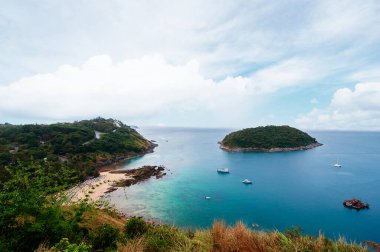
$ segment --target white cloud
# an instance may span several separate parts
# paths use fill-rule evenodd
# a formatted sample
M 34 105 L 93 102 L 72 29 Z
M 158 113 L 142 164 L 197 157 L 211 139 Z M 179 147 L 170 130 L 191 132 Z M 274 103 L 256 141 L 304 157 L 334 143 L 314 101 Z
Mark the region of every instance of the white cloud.
M 371 66 L 361 70 L 354 72 L 351 74 L 346 78 L 349 81 L 364 82 L 372 82 L 380 80 L 380 66 L 378 65 L 374 65 L 376 66 Z
M 279 120 L 290 120 L 306 106 L 310 106 L 304 98 L 312 85 L 312 96 L 321 101 L 329 90 L 347 86 L 355 83 L 379 81 L 379 60 L 376 54 L 379 50 L 380 30 L 377 25 L 380 21 L 378 13 L 380 2 L 375 0 L 360 2 L 353 0 L 332 1 L 328 0 L 312 1 L 228 1 L 222 2 L 193 0 L 175 1 L 124 1 L 120 0 L 94 1 L 73 0 L 59 1 L 43 0 L 31 3 L 16 0 L 4 2 L 0 9 L 1 46 L 0 51 L 0 86 L 2 85 L 0 97 L 0 119 L 8 120 L 12 117 L 33 119 L 46 118 L 88 117 L 97 114 L 129 119 L 139 117 L 142 121 L 154 124 L 161 122 L 171 126 L 175 118 L 182 125 L 209 125 L 209 120 L 227 124 L 244 125 L 259 121 L 252 115 L 261 109 L 271 114 L 277 108 L 287 106 L 289 98 L 297 104 L 285 112 Z M 104 54 L 112 58 L 100 63 L 104 69 L 82 65 L 90 56 Z M 166 57 L 154 60 L 143 55 L 157 54 Z M 284 92 L 276 97 L 268 95 L 280 90 Z M 69 65 L 55 71 L 63 62 Z M 259 106 L 262 101 L 266 103 L 264 108 Z M 125 106 L 124 110 L 115 108 Z
M 260 70 L 253 74 L 251 78 L 252 84 L 251 86 L 252 92 L 264 94 L 274 92 L 280 89 L 288 87 L 295 86 L 302 84 L 306 84 L 324 77 L 325 73 L 325 69 L 321 66 L 318 60 L 292 58 L 287 60 L 280 62 L 274 65 Z
M 91 58 L 79 67 L 68 65 L 62 65 L 55 73 L 41 74 L 22 79 L 9 85 L 0 87 L 0 114 L 7 118 L 11 117 L 49 119 L 56 120 L 74 118 L 85 118 L 97 116 L 109 116 L 124 119 L 145 118 L 169 111 L 173 114 L 186 112 L 191 113 L 201 110 L 214 113 L 223 110 L 237 109 L 244 101 L 244 88 L 245 82 L 238 78 L 227 79 L 219 83 L 207 79 L 200 75 L 197 62 L 193 60 L 183 65 L 173 65 L 168 63 L 161 57 L 157 55 L 143 57 L 139 59 L 126 60 L 118 64 L 114 64 L 109 56 L 103 55 Z
M 64 62 L 76 64 L 91 56 L 106 53 L 116 60 L 121 60 L 125 57 L 141 57 L 148 54 L 157 53 L 163 54 L 171 63 L 182 64 L 195 57 L 201 64 L 201 71 L 206 77 L 220 78 L 249 71 L 253 64 L 257 67 L 295 56 L 302 57 L 323 54 L 328 57 L 332 51 L 336 51 L 361 48 L 354 56 L 366 57 L 370 43 L 376 44 L 380 35 L 377 25 L 380 20 L 378 13 L 379 1 L 322 1 L 309 2 L 287 1 L 226 1 L 222 4 L 212 1 L 187 0 L 181 1 L 122 1 L 118 0 L 98 1 L 53 1 L 43 0 L 28 4 L 19 0 L 3 3 L 0 12 L 0 26 L 3 37 L 0 53 L 0 84 L 8 83 L 9 78 L 13 80 L 30 73 L 51 71 Z M 342 59 L 346 64 L 353 61 Z
M 375 42 L 380 37 L 380 32 L 376 25 L 380 20 L 378 13 L 379 3 L 378 1 L 364 1 L 360 3 L 354 0 L 344 0 L 338 1 L 322 0 L 314 2 L 308 17 L 308 18 L 304 20 L 306 25 L 304 26 L 302 31 L 299 35 L 298 39 L 310 46 L 316 44 L 320 46 L 325 43 L 328 43 L 328 47 L 334 47 L 340 44 L 344 48 L 348 40 L 353 44 L 366 44 Z M 335 49 L 343 49 L 339 47 Z
M 358 83 L 353 90 L 346 88 L 338 89 L 334 94 L 329 106 L 324 110 L 314 109 L 310 112 L 297 118 L 296 123 L 299 127 L 310 129 L 325 129 L 348 130 L 380 130 L 380 82 L 375 82 L 371 83 Z
M 146 123 L 152 118 L 159 120 L 159 115 L 168 117 L 172 121 L 179 115 L 189 114 L 187 123 L 199 125 L 206 125 L 214 122 L 194 122 L 197 114 L 207 114 L 206 119 L 213 120 L 226 126 L 241 123 L 246 116 L 245 111 L 252 108 L 266 94 L 274 92 L 284 88 L 300 85 L 314 78 L 320 74 L 310 67 L 305 61 L 297 59 L 290 59 L 258 71 L 250 77 L 228 77 L 220 81 L 216 81 L 203 77 L 199 72 L 198 62 L 194 59 L 182 65 L 169 64 L 161 55 L 151 55 L 136 59 L 130 59 L 114 64 L 108 55 L 101 55 L 88 59 L 82 66 L 63 65 L 55 72 L 44 74 L 40 74 L 25 78 L 6 86 L 0 86 L 0 116 L 11 117 L 62 120 L 65 119 L 94 117 L 100 115 L 129 120 L 139 118 L 141 122 Z

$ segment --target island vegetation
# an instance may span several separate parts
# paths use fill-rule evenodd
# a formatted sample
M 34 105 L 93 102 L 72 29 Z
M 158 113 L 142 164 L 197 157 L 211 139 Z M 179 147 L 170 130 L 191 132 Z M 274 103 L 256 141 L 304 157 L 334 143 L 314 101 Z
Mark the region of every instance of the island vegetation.
M 223 150 L 235 152 L 255 151 L 260 152 L 273 152 L 290 151 L 310 149 L 322 145 L 316 141 L 317 140 L 304 132 L 292 127 L 286 126 L 260 126 L 262 127 L 249 128 L 233 132 L 229 134 L 220 142 L 220 146 Z

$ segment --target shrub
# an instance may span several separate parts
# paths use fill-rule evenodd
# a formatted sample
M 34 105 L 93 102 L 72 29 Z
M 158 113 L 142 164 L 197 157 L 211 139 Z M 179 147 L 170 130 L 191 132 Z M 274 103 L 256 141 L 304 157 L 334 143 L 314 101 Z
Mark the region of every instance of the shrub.
M 0 245 L 0 251 L 4 251 L 4 247 L 9 250 L 14 251 L 32 251 L 38 247 L 38 245 L 45 241 L 54 244 L 60 241 L 62 237 L 78 240 L 82 239 L 86 232 L 79 225 L 84 210 L 83 205 L 73 211 L 68 211 L 62 207 L 63 200 L 48 196 L 51 189 L 48 186 L 52 180 L 49 176 L 49 171 L 42 166 L 33 164 L 26 166 L 20 164 L 9 169 L 12 176 L 8 181 L 3 184 L 3 188 L 0 192 L 0 238 L 2 245 Z M 29 171 L 33 170 L 33 174 Z
M 119 238 L 119 229 L 115 228 L 109 224 L 104 224 L 96 230 L 90 234 L 90 237 L 92 242 L 93 248 L 95 251 L 99 250 L 103 251 L 104 250 L 112 249 L 116 249 L 117 242 Z
M 86 252 L 91 251 L 91 246 L 87 245 L 84 243 L 83 242 L 78 245 L 74 243 L 70 243 L 68 239 L 66 238 L 62 238 L 60 241 L 51 248 L 51 251 L 56 252 Z
M 132 239 L 136 237 L 140 236 L 146 233 L 149 227 L 149 226 L 142 218 L 136 217 L 131 217 L 125 224 L 124 231 L 127 238 Z
M 11 250 L 8 250 L 6 244 L 3 243 L 1 239 L 0 240 L 0 251 L 7 252 Z
M 125 244 L 119 244 L 118 248 L 117 249 L 118 252 L 144 252 L 145 250 L 145 240 L 143 237 L 139 237 L 141 238 L 138 238 L 130 240 Z
M 173 248 L 176 243 L 180 243 L 183 237 L 184 239 L 185 237 L 186 236 L 181 237 L 181 233 L 180 232 L 177 228 L 169 226 L 170 225 L 162 225 L 149 230 L 148 231 L 146 235 L 147 240 L 146 249 L 147 252 L 152 252 L 169 251 Z

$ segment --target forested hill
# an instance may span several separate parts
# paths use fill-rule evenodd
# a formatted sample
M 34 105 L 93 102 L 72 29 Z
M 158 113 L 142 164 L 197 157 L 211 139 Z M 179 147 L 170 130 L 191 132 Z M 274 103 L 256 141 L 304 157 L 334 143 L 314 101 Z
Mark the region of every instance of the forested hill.
M 35 124 L 25 125 L 0 124 L 0 181 L 5 180 L 7 176 L 6 165 L 10 169 L 18 163 L 28 164 L 32 162 L 36 164 L 42 164 L 58 176 L 65 178 L 67 183 L 71 183 L 99 174 L 96 168 L 125 158 L 134 156 L 145 153 L 153 148 L 153 144 L 142 136 L 137 131 L 117 120 L 112 119 L 96 118 L 97 119 L 78 121 L 71 123 L 59 123 L 48 125 L 39 125 Z
M 222 140 L 221 145 L 222 148 L 227 149 L 239 148 L 244 151 L 244 149 L 251 150 L 264 150 L 294 148 L 301 148 L 307 146 L 321 145 L 316 141 L 316 139 L 310 136 L 306 133 L 294 128 L 287 126 L 260 126 L 262 127 L 249 128 L 230 133 Z

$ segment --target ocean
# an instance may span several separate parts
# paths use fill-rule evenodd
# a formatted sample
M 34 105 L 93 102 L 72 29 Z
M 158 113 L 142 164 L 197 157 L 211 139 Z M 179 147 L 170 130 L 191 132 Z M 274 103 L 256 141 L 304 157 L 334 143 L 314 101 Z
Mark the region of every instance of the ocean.
M 154 178 L 128 188 L 121 188 L 108 195 L 110 202 L 127 215 L 136 215 L 185 228 L 209 228 L 215 219 L 223 220 L 230 225 L 242 220 L 250 228 L 254 224 L 259 224 L 258 230 L 284 230 L 293 226 L 300 226 L 305 234 L 317 235 L 321 232 L 334 240 L 343 235 L 347 240 L 360 242 L 366 240 L 380 242 L 380 132 L 342 132 L 312 131 L 308 133 L 324 145 L 311 150 L 282 153 L 230 153 L 220 150 L 217 142 L 233 130 L 225 129 L 172 128 L 156 127 L 158 128 L 144 128 L 137 130 L 149 140 L 155 140 L 159 146 L 150 154 L 130 160 L 120 165 L 120 169 L 129 169 L 147 165 L 164 165 L 167 169 L 167 175 L 158 180 Z M 357 211 L 345 208 L 342 204 L 344 199 L 358 198 L 370 204 L 370 210 Z M 216 169 L 226 167 L 230 168 L 230 174 L 217 174 Z M 245 185 L 240 182 L 246 178 L 253 181 L 253 185 Z M 340 169 L 332 166 L 338 161 L 343 165 Z M 206 195 L 212 199 L 206 200 Z

